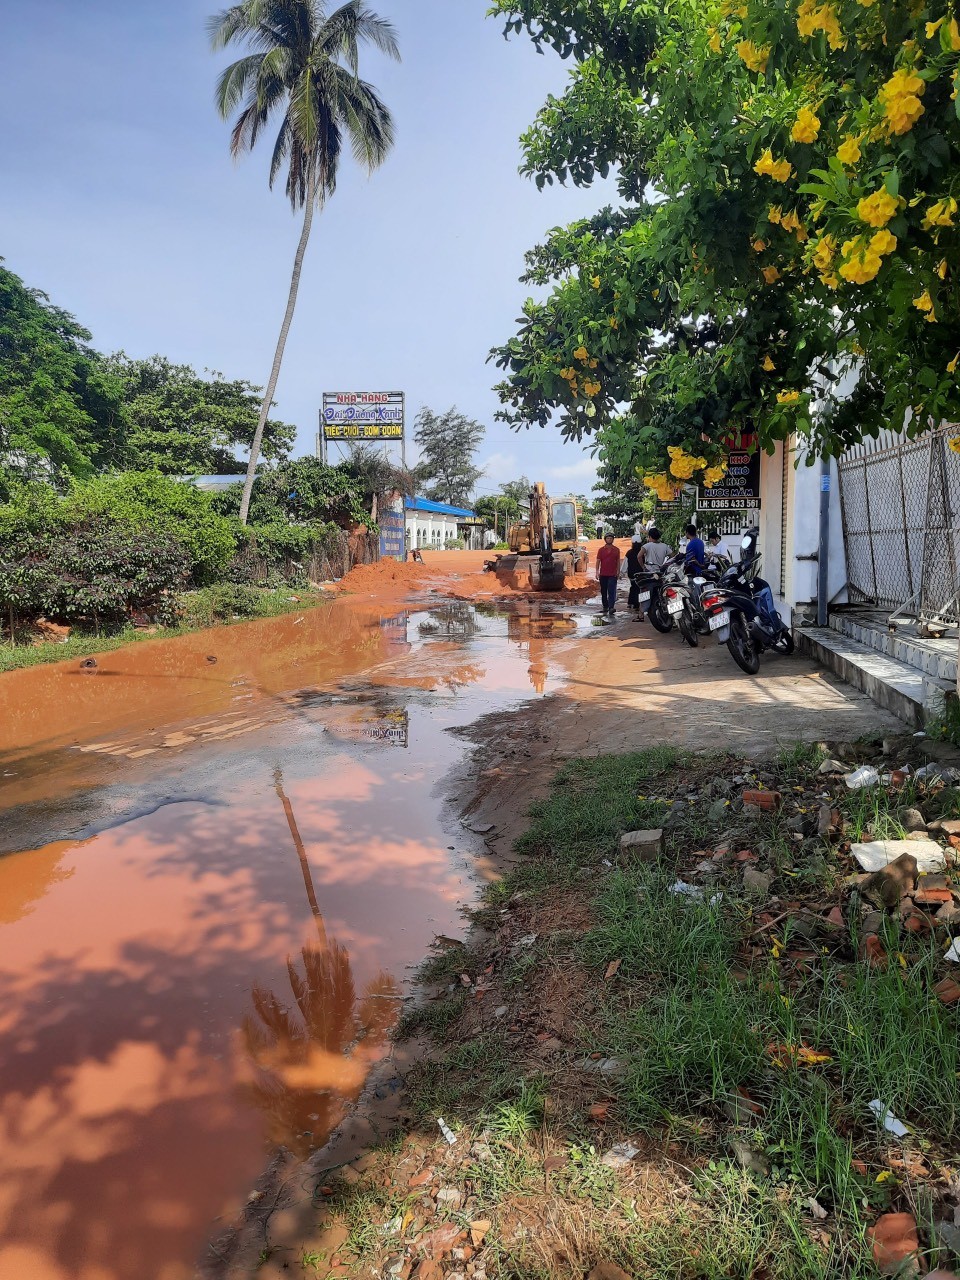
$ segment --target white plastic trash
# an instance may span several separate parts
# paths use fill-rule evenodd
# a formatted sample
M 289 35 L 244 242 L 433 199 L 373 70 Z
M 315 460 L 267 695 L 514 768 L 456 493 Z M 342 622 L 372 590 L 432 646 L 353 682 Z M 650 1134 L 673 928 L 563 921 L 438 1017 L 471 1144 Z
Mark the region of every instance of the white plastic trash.
M 871 766 L 864 765 L 845 775 L 844 780 L 848 789 L 852 790 L 861 789 L 879 784 L 880 778 L 878 771 Z

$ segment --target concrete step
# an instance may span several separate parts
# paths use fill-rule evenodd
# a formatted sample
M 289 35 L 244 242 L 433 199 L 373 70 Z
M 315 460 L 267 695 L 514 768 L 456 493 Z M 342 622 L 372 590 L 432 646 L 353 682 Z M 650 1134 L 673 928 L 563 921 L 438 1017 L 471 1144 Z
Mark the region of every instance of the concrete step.
M 958 643 L 956 637 L 939 640 L 929 640 L 911 634 L 908 628 L 899 628 L 891 633 L 886 624 L 886 619 L 855 611 L 836 610 L 830 614 L 830 627 L 839 634 L 875 650 L 896 661 L 915 668 L 936 680 L 957 683 L 958 661 Z
M 798 629 L 795 633 L 799 650 L 808 654 L 850 684 L 859 689 L 913 728 L 922 728 L 927 719 L 942 712 L 944 697 L 956 688 L 956 684 L 928 674 L 914 665 L 900 661 L 831 628 L 806 627 Z

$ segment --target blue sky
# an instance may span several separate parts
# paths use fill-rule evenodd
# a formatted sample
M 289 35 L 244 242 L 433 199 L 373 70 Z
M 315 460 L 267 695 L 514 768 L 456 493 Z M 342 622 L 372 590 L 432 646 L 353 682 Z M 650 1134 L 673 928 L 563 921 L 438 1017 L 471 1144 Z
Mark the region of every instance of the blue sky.
M 45 0 L 41 14 L 31 6 L 6 6 L 4 14 L 4 75 L 0 84 L 0 166 L 6 198 L 0 251 L 8 267 L 72 312 L 93 332 L 96 347 L 141 356 L 161 352 L 175 360 L 263 383 L 272 357 L 299 227 L 280 189 L 268 192 L 265 153 L 231 162 L 227 130 L 213 109 L 213 81 L 226 58 L 210 54 L 204 29 L 215 0 Z M 554 56 L 539 57 L 524 37 L 503 41 L 499 22 L 484 17 L 488 0 L 375 0 L 374 6 L 398 27 L 404 60 L 398 65 L 369 52 L 361 72 L 378 86 L 397 118 L 398 143 L 386 166 L 370 179 L 346 163 L 336 196 L 315 224 L 277 398 L 279 416 L 298 425 L 298 452 L 312 452 L 322 390 L 405 390 L 412 410 L 425 403 L 438 410 L 453 404 L 487 424 L 481 492 L 523 472 L 560 490 L 588 491 L 594 479 L 590 456 L 551 430 L 515 433 L 494 422 L 496 368 L 485 363 L 488 348 L 510 336 L 526 290 L 518 281 L 525 251 L 553 226 L 590 212 L 604 202 L 601 193 L 556 189 L 541 193 L 518 174 L 520 134 L 550 92 L 562 92 L 567 69 Z

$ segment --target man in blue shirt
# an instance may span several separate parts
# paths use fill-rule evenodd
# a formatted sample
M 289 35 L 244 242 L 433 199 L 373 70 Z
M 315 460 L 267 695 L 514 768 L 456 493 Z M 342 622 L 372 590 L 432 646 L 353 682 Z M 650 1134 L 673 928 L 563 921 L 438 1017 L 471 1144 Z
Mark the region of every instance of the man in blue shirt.
M 696 526 L 692 523 L 687 526 L 685 531 L 688 539 L 685 551 L 684 570 L 689 575 L 699 575 L 705 571 L 707 563 L 707 555 L 704 541 L 700 538 Z

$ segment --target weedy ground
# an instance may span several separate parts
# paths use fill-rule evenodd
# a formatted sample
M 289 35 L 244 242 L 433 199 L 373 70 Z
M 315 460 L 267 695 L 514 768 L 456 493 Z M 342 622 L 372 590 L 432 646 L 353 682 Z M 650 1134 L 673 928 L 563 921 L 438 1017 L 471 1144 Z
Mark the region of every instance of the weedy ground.
M 906 934 L 893 914 L 883 927 L 888 964 L 872 967 L 861 957 L 861 908 L 851 878 L 850 840 L 903 836 L 905 810 L 918 808 L 927 820 L 960 816 L 960 792 L 937 781 L 852 790 L 818 772 L 824 751 L 796 745 L 759 767 L 727 756 L 694 756 L 666 748 L 568 763 L 532 814 L 515 869 L 487 890 L 466 945 L 442 946 L 420 975 L 424 999 L 402 1022 L 397 1035 L 424 1037 L 429 1047 L 409 1076 L 406 1124 L 389 1143 L 319 1192 L 321 1234 L 316 1248 L 272 1263 L 307 1274 L 538 1278 L 581 1277 L 602 1262 L 636 1277 L 693 1280 L 864 1280 L 877 1275 L 866 1232 L 881 1212 L 902 1209 L 916 1216 L 925 1264 L 948 1266 L 954 1258 L 929 1228 L 960 1205 L 960 1049 L 956 1006 L 943 1003 L 933 988 L 946 973 L 943 930 Z M 665 850 L 654 863 L 623 861 L 618 838 L 627 830 L 664 828 Z M 911 1130 L 903 1140 L 886 1133 L 868 1104 L 877 1099 Z M 877 744 L 845 744 L 847 761 L 889 767 Z M 782 804 L 771 811 L 743 807 L 743 789 L 780 792 Z M 822 807 L 841 818 L 831 834 L 818 834 Z M 893 747 L 899 765 L 916 749 L 907 739 Z M 441 1117 L 457 1138 L 450 1146 L 438 1130 Z

